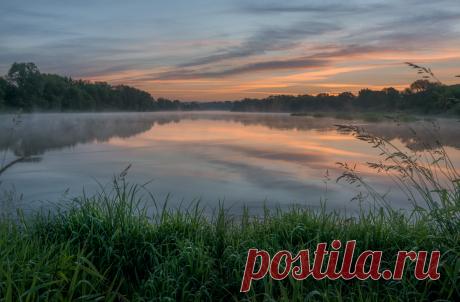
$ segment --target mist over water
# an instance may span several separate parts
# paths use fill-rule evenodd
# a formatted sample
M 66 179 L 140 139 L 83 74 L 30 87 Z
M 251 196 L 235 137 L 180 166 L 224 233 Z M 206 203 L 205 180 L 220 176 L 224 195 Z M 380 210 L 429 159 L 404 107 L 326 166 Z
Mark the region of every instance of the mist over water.
M 19 196 L 23 192 L 25 204 L 37 200 L 56 202 L 68 187 L 70 195 L 77 196 L 82 194 L 91 195 L 98 186 L 96 180 L 110 188 L 110 180 L 131 164 L 126 181 L 144 183 L 154 180 L 146 186 L 160 204 L 168 194 L 172 195 L 169 204 L 187 206 L 197 199 L 215 208 L 223 200 L 227 208 L 233 205 L 232 212 L 241 214 L 243 205 L 249 208 L 250 213 L 261 213 L 263 205 L 273 209 L 277 203 L 284 208 L 295 202 L 317 207 L 326 199 L 327 210 L 338 208 L 354 211 L 359 207 L 358 202 L 349 200 L 365 189 L 337 180 L 343 171 L 335 162 L 340 162 L 355 165 L 363 179 L 381 194 L 388 193 L 388 199 L 397 208 L 410 208 L 407 198 L 385 174 L 367 168 L 366 162 L 384 161 L 378 150 L 346 133 L 337 131 L 336 124 L 352 124 L 385 138 L 404 150 L 408 146 L 421 151 L 423 146 L 414 142 L 412 131 L 395 123 L 367 123 L 360 121 L 345 121 L 328 118 L 292 117 L 287 114 L 204 112 L 172 113 L 61 114 L 24 114 L 8 146 L 12 115 L 0 115 L 0 149 L 2 156 L 7 148 L 5 164 L 26 154 L 32 157 L 10 167 L 1 175 L 2 189 L 10 189 L 13 182 Z M 441 135 L 448 154 L 456 166 L 460 166 L 460 124 L 456 120 L 440 119 Z M 423 140 L 434 148 L 437 142 L 424 128 L 432 129 L 431 122 L 409 124 Z M 329 182 L 324 178 L 327 170 L 330 176 Z

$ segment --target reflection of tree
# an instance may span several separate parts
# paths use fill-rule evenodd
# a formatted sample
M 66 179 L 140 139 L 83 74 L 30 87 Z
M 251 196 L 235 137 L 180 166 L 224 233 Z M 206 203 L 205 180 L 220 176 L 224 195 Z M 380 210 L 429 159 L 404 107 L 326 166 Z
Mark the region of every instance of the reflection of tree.
M 73 147 L 81 143 L 106 142 L 113 138 L 128 138 L 149 130 L 156 124 L 160 126 L 170 123 L 178 123 L 182 120 L 205 120 L 224 121 L 230 123 L 239 123 L 246 126 L 259 125 L 272 129 L 283 130 L 294 130 L 301 131 L 314 130 L 324 132 L 335 130 L 334 124 L 344 123 L 344 121 L 327 118 L 323 119 L 304 117 L 292 117 L 286 114 L 263 114 L 241 113 L 208 112 L 204 113 L 132 113 L 110 114 L 49 114 L 25 115 L 22 123 L 12 137 L 9 148 L 16 156 L 33 155 L 40 155 L 50 150 L 58 150 L 68 147 Z M 394 123 L 386 123 L 366 124 L 355 120 L 353 124 L 361 124 L 369 132 L 389 140 L 397 139 L 410 146 L 420 150 L 421 146 L 414 142 L 411 131 Z M 458 140 L 458 133 L 459 123 L 455 121 L 444 120 L 440 121 L 442 128 L 441 132 L 444 145 L 460 149 L 460 140 Z M 421 138 L 432 146 L 436 145 L 434 138 L 419 125 L 415 123 L 411 125 Z M 0 135 L 0 151 L 5 150 L 8 139 L 9 132 L 1 130 Z M 0 122 L 0 129 L 9 129 L 11 121 L 8 116 L 2 116 L 2 122 Z
M 148 130 L 153 126 L 154 121 L 134 115 L 103 115 L 74 114 L 64 115 L 56 114 L 50 115 L 24 115 L 23 122 L 14 134 L 9 147 L 17 156 L 32 155 L 39 155 L 50 150 L 59 150 L 66 147 L 73 147 L 79 143 L 105 142 L 114 137 L 127 138 Z M 7 141 L 5 131 L 0 131 L 0 150 L 5 150 Z M 1 129 L 7 129 L 9 119 L 1 125 Z
M 286 114 L 258 114 L 244 113 L 242 114 L 218 114 L 211 117 L 202 116 L 206 119 L 221 120 L 231 121 L 245 125 L 260 125 L 268 127 L 269 129 L 286 130 L 295 130 L 302 131 L 315 130 L 323 133 L 337 129 L 334 124 L 361 124 L 364 129 L 369 132 L 388 140 L 399 140 L 407 146 L 417 150 L 422 150 L 424 146 L 414 140 L 414 135 L 410 130 L 403 126 L 398 126 L 395 122 L 372 123 L 365 123 L 361 121 L 347 121 L 328 118 L 292 117 Z M 442 137 L 444 146 L 452 147 L 460 149 L 460 140 L 458 140 L 458 134 L 460 123 L 453 119 L 440 119 L 439 123 L 441 127 L 440 133 Z M 422 125 L 415 123 L 408 124 L 424 142 L 434 148 L 436 145 L 436 140 L 424 127 L 433 132 L 432 125 L 430 122 L 421 122 Z M 340 133 L 343 135 L 350 135 L 347 133 Z
M 321 132 L 325 132 L 337 129 L 334 124 L 361 124 L 364 129 L 369 132 L 390 141 L 396 139 L 401 141 L 407 146 L 417 150 L 423 150 L 423 145 L 418 142 L 414 141 L 414 135 L 410 130 L 403 126 L 398 126 L 395 122 L 372 123 L 365 123 L 361 121 L 348 121 L 326 118 L 292 117 L 288 115 L 280 114 L 242 114 L 244 115 L 227 116 L 223 116 L 222 119 L 231 120 L 247 125 L 259 125 L 266 126 L 271 129 L 284 130 L 296 130 L 300 131 L 315 130 Z M 460 141 L 458 138 L 458 133 L 460 124 L 456 120 L 440 119 L 441 130 L 440 132 L 444 146 L 453 147 L 460 150 Z M 420 122 L 423 124 L 413 123 L 407 124 L 413 129 L 423 142 L 434 148 L 436 147 L 436 139 L 423 127 L 425 127 L 433 133 L 433 125 L 429 122 Z M 340 133 L 344 135 L 350 135 L 346 133 Z

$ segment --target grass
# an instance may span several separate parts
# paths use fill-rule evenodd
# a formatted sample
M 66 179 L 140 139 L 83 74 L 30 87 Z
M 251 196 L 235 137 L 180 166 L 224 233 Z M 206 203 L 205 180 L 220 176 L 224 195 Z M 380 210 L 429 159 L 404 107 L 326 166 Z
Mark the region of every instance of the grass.
M 338 113 L 340 114 L 335 114 L 334 118 L 336 119 L 349 120 L 353 120 L 355 117 L 353 115 L 344 113 Z
M 315 113 L 314 112 L 313 117 L 318 118 L 322 118 L 330 116 L 326 113 Z
M 361 119 L 364 121 L 369 122 L 382 122 L 386 120 L 382 115 L 374 113 L 365 113 L 361 115 Z
M 460 224 L 456 221 L 452 222 L 451 239 L 447 240 L 445 230 L 430 217 L 419 213 L 394 211 L 385 207 L 354 213 L 355 220 L 337 210 L 329 214 L 323 209 L 318 211 L 304 206 L 294 205 L 287 211 L 265 209 L 264 216 L 250 215 L 246 210 L 242 216 L 231 215 L 221 204 L 209 219 L 198 202 L 188 208 L 168 208 L 166 203 L 160 204 L 140 185 L 128 183 L 117 178 L 113 187 L 105 186 L 95 196 L 70 198 L 49 210 L 35 212 L 27 217 L 20 211 L 3 221 L 0 233 L 0 296 L 9 297 L 5 301 L 72 300 L 92 301 L 98 298 L 137 301 L 303 301 L 309 297 L 309 301 L 429 301 L 442 298 L 453 302 L 460 297 L 460 284 L 457 276 L 460 265 L 458 233 Z M 403 250 L 443 251 L 439 268 L 442 277 L 437 281 L 417 280 L 414 276 L 414 263 L 407 262 L 403 280 L 313 280 L 295 281 L 289 278 L 275 282 L 267 276 L 253 282 L 251 291 L 246 294 L 239 293 L 248 250 L 254 248 L 267 251 L 273 256 L 277 251 L 286 250 L 296 253 L 308 248 L 312 257 L 317 244 L 322 242 L 331 243 L 334 239 L 358 241 L 354 257 L 366 250 L 376 250 L 384 252 L 380 271 L 394 268 L 397 252 Z M 146 198 L 154 207 L 152 216 L 147 215 Z

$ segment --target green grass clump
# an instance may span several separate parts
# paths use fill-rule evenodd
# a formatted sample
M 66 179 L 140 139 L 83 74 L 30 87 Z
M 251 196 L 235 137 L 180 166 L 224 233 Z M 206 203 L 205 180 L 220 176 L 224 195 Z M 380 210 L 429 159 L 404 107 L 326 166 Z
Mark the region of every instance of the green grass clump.
M 306 113 L 292 113 L 291 116 L 312 116 L 316 118 L 324 118 L 329 117 L 342 120 L 362 120 L 366 122 L 382 122 L 389 121 L 397 117 L 388 118 L 384 115 L 376 113 L 348 114 L 350 113 L 325 113 L 319 112 L 314 114 Z M 402 114 L 398 114 L 397 119 L 401 122 L 415 122 L 421 119 L 410 115 Z M 429 121 L 433 121 L 431 118 Z
M 375 113 L 364 113 L 361 115 L 361 119 L 364 121 L 369 122 L 382 122 L 386 120 L 382 115 Z
M 421 119 L 417 117 L 410 115 L 404 115 L 399 118 L 400 121 L 405 122 L 413 122 L 420 121 Z
M 88 259 L 91 255 L 91 251 L 86 250 L 83 246 L 74 247 L 72 239 L 61 242 L 54 241 L 47 237 L 33 237 L 33 229 L 39 225 L 33 225 L 23 226 L 22 230 L 19 225 L 7 225 L 2 220 L 0 234 L 0 297 L 5 301 L 93 301 L 99 299 L 105 299 L 109 301 L 121 296 L 118 292 L 117 276 L 99 271 Z
M 313 117 L 318 118 L 324 118 L 330 116 L 326 113 L 315 113 L 314 112 Z
M 430 220 L 409 212 L 392 211 L 384 208 L 358 212 L 352 217 L 336 211 L 330 213 L 295 204 L 286 212 L 277 207 L 273 212 L 266 209 L 263 216 L 250 215 L 245 209 L 243 216 L 232 215 L 222 204 L 208 217 L 198 202 L 188 208 L 168 208 L 166 203 L 160 205 L 147 193 L 148 198 L 140 196 L 143 186 L 124 183 L 108 192 L 107 188 L 91 197 L 80 196 L 63 202 L 51 211 L 42 211 L 29 218 L 10 223 L 0 231 L 0 253 L 1 257 L 0 294 L 14 301 L 30 296 L 29 302 L 47 298 L 57 302 L 61 294 L 63 299 L 89 301 L 101 297 L 107 300 L 111 297 L 133 301 L 261 301 L 267 298 L 282 302 L 283 290 L 291 297 L 296 291 L 303 302 L 310 294 L 310 301 L 381 301 L 390 298 L 396 301 L 427 301 L 442 297 L 448 299 L 459 297 L 460 285 L 449 274 L 460 261 L 457 252 L 443 253 L 440 267 L 441 279 L 434 281 L 418 281 L 414 275 L 415 263 L 407 262 L 403 280 L 331 280 L 327 279 L 297 281 L 287 278 L 281 281 L 271 280 L 268 275 L 261 280 L 254 280 L 251 291 L 245 294 L 239 293 L 248 250 L 254 248 L 268 251 L 272 257 L 278 251 L 287 250 L 295 254 L 300 250 L 309 249 L 311 259 L 318 243 L 325 242 L 357 240 L 355 257 L 366 250 L 383 251 L 381 270 L 394 269 L 397 252 L 401 250 L 460 251 L 460 246 L 457 240 L 446 240 L 444 233 Z M 153 214 L 149 215 L 145 204 L 153 204 Z
M 333 117 L 336 119 L 348 120 L 352 120 L 354 119 L 353 115 L 344 113 L 339 113 L 341 114 L 337 114 Z

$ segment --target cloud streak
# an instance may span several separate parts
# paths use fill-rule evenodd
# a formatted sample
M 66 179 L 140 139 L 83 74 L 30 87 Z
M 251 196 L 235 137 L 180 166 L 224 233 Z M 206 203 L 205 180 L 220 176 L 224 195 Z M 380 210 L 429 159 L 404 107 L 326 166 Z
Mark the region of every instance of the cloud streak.
M 306 70 L 320 68 L 325 68 L 329 66 L 328 62 L 324 60 L 300 59 L 295 59 L 293 60 L 281 60 L 261 62 L 254 63 L 235 68 L 212 72 L 203 72 L 199 71 L 197 72 L 183 69 L 170 71 L 157 74 L 150 78 L 145 78 L 142 80 L 174 80 L 191 79 L 214 78 L 219 78 L 258 72 L 265 72 L 283 70 Z
M 208 56 L 186 63 L 179 65 L 179 67 L 190 67 L 209 64 L 237 58 L 241 58 L 258 55 L 263 55 L 271 51 L 279 51 L 292 49 L 293 47 L 298 46 L 301 40 L 311 37 L 316 37 L 323 34 L 339 30 L 340 28 L 334 25 L 320 22 L 300 22 L 298 23 L 286 28 L 280 28 L 272 27 L 261 30 L 239 45 L 231 47 L 222 53 Z
M 309 70 L 329 68 L 333 65 L 332 60 L 351 58 L 363 55 L 367 55 L 373 53 L 378 53 L 387 51 L 388 49 L 383 47 L 367 46 L 351 45 L 343 48 L 326 52 L 322 52 L 312 55 L 284 60 L 265 61 L 254 63 L 250 63 L 234 68 L 211 72 L 205 71 L 181 68 L 156 74 L 152 74 L 152 77 L 142 78 L 142 80 L 150 80 L 154 81 L 163 80 L 184 80 L 210 78 L 220 78 L 246 74 L 265 72 L 284 71 L 305 71 Z

